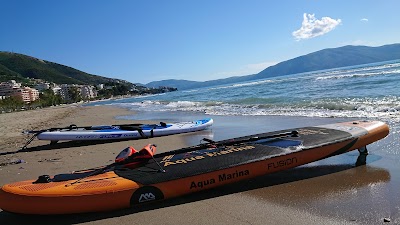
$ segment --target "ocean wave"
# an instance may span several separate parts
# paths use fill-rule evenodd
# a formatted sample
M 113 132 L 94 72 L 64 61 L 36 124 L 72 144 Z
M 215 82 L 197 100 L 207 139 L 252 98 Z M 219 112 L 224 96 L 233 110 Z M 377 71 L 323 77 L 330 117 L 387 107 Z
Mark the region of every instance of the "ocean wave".
M 261 79 L 259 80 L 233 84 L 227 85 L 216 86 L 208 88 L 208 90 L 215 91 L 215 90 L 226 89 L 238 89 L 244 87 L 261 86 L 261 85 L 277 83 L 284 83 L 296 81 L 306 79 L 310 79 L 309 77 L 305 76 L 300 76 L 297 74 L 293 74 L 295 75 L 290 75 L 274 77 L 270 79 Z
M 399 60 L 396 60 L 396 62 L 388 62 L 389 63 L 371 66 L 353 66 L 350 68 L 345 68 L 339 69 L 341 68 L 331 69 L 327 71 L 320 71 L 310 72 L 310 74 L 314 74 L 327 76 L 331 75 L 340 74 L 345 74 L 369 71 L 382 70 L 386 70 L 392 68 L 399 68 L 400 66 L 400 62 L 397 62 Z
M 113 103 L 113 105 L 139 111 L 166 112 L 176 112 L 180 111 L 191 112 L 202 112 L 208 115 L 236 115 L 251 116 L 272 115 L 295 116 L 318 117 L 354 117 L 381 118 L 400 122 L 400 97 L 394 96 L 389 96 L 380 98 L 355 98 L 333 99 L 322 99 L 310 101 L 280 102 L 278 101 L 259 104 L 249 104 L 248 99 L 242 102 L 242 104 L 236 103 L 230 103 L 214 101 L 203 102 L 195 101 L 146 101 L 127 103 Z M 256 99 L 254 101 L 260 101 Z
M 251 82 L 242 83 L 230 85 L 230 87 L 236 88 L 239 87 L 250 86 L 263 84 L 268 83 L 276 82 L 277 81 L 266 79 L 268 80 L 262 80 Z
M 396 70 L 381 71 L 377 72 L 361 73 L 360 73 L 340 74 L 327 76 L 320 76 L 316 78 L 316 80 L 320 80 L 337 79 L 350 78 L 361 77 L 374 76 L 383 75 L 400 74 L 400 69 L 394 69 Z
M 242 87 L 249 86 L 259 85 L 262 84 L 276 82 L 276 81 L 268 79 L 267 80 L 251 81 L 252 82 L 239 83 L 227 85 L 216 86 L 208 88 L 208 90 L 213 90 L 226 89 Z
M 110 104 L 138 111 L 149 112 L 199 112 L 209 115 L 242 115 L 246 116 L 271 115 L 324 117 L 352 117 L 375 118 L 388 121 L 400 121 L 400 97 L 398 89 L 400 82 L 400 59 L 395 62 L 384 62 L 352 67 L 342 68 L 276 77 L 260 80 L 202 88 L 191 90 L 172 92 L 160 95 L 144 96 L 134 98 L 97 103 L 95 104 Z
M 201 90 L 197 89 L 191 89 L 189 90 L 183 90 L 182 93 L 191 93 L 198 92 Z

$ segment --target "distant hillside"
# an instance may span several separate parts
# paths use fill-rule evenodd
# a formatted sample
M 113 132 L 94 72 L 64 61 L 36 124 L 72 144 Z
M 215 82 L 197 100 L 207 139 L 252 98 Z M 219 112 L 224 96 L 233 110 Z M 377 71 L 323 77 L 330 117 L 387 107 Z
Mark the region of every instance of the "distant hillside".
M 400 59 L 400 44 L 393 44 L 378 47 L 356 46 L 345 46 L 337 48 L 325 49 L 276 64 L 263 70 L 254 77 L 256 79 L 285 75 L 307 72 L 342 67 L 357 65 Z
M 196 81 L 182 80 L 178 80 L 172 79 L 168 80 L 156 81 L 151 82 L 145 85 L 146 87 L 150 87 L 155 88 L 162 86 L 174 87 L 180 90 L 190 89 L 202 87 L 213 86 L 217 85 L 226 84 L 244 81 L 248 80 L 248 78 L 244 76 L 236 76 L 238 77 L 233 77 L 215 80 L 200 82 Z
M 59 84 L 98 84 L 110 82 L 121 81 L 121 80 L 103 77 L 86 73 L 70 67 L 55 63 L 16 53 L 4 52 L 0 52 L 0 81 L 6 81 L 11 79 L 16 80 L 19 82 L 26 81 L 26 78 L 30 78 L 41 79 Z
M 346 46 L 335 48 L 326 49 L 288 60 L 267 68 L 257 74 L 233 77 L 222 79 L 200 82 L 184 80 L 168 80 L 149 82 L 146 86 L 151 87 L 166 86 L 175 87 L 181 90 L 204 87 L 239 82 L 247 81 L 285 75 L 336 68 L 384 61 L 400 59 L 400 44 L 393 44 L 378 47 L 356 46 Z

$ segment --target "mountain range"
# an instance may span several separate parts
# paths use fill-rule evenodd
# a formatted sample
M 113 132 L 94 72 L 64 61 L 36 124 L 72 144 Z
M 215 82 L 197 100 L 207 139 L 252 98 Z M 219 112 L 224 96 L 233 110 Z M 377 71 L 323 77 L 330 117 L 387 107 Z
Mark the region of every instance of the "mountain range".
M 377 47 L 359 46 L 347 46 L 325 49 L 284 61 L 269 67 L 256 74 L 242 76 L 238 76 L 201 82 L 197 81 L 183 80 L 175 80 L 173 79 L 151 82 L 145 85 L 149 87 L 168 86 L 178 88 L 178 90 L 183 90 L 211 86 L 262 79 L 286 75 L 336 68 L 358 65 L 393 60 L 400 59 L 400 44 L 392 44 Z
M 180 80 L 173 79 L 158 81 L 152 81 L 144 86 L 155 88 L 161 87 L 174 87 L 180 90 L 190 89 L 231 83 L 248 81 L 273 77 L 300 73 L 321 70 L 350 66 L 400 59 L 400 44 L 392 44 L 377 47 L 359 46 L 347 46 L 325 49 L 278 63 L 263 70 L 256 74 L 242 76 L 238 76 L 221 79 L 199 82 L 200 81 Z M 67 66 L 21 54 L 9 52 L 0 52 L 0 82 L 4 81 L 13 80 L 20 82 L 29 82 L 28 78 L 42 79 L 43 80 L 60 84 L 89 84 L 94 85 L 108 83 L 131 83 L 124 80 L 109 78 L 102 76 L 90 74 Z

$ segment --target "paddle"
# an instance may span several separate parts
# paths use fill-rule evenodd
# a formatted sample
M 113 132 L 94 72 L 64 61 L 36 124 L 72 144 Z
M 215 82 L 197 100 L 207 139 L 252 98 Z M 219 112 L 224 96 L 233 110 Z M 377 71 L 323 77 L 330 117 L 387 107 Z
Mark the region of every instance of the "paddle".
M 255 141 L 264 139 L 268 139 L 281 137 L 288 136 L 297 137 L 298 135 L 298 131 L 294 130 L 293 131 L 275 134 L 270 135 L 266 136 L 251 136 L 245 139 L 240 138 L 236 138 L 229 140 L 225 140 L 217 142 L 210 139 L 204 138 L 201 140 L 208 142 L 208 143 L 189 147 L 172 151 L 163 153 L 162 152 L 159 156 L 171 155 L 172 154 L 177 154 L 185 152 L 198 150 L 203 148 L 206 146 L 220 147 L 221 146 L 229 146 L 237 144 Z
M 160 168 L 159 172 L 165 172 L 165 171 L 158 162 L 154 159 L 154 154 L 156 151 L 156 145 L 152 144 L 147 144 L 143 149 L 138 152 L 131 147 L 126 148 L 129 149 L 133 149 L 134 152 L 130 151 L 129 155 L 125 149 L 120 153 L 115 162 L 105 166 L 98 168 L 94 168 L 92 172 L 85 170 L 89 172 L 89 173 L 71 183 L 65 185 L 65 187 L 78 183 L 84 179 L 93 176 L 104 173 L 113 168 L 117 166 L 122 166 L 124 165 L 130 168 L 133 166 L 134 168 L 138 167 L 152 158 L 154 161 Z M 48 183 L 53 182 L 49 175 L 40 175 L 34 183 Z M 72 174 L 76 174 L 81 171 L 77 171 Z M 119 156 L 122 154 L 121 158 Z
M 265 136 L 263 137 L 262 135 L 261 137 L 257 136 L 252 136 L 246 139 L 240 139 L 240 138 L 236 140 L 230 140 L 224 141 L 219 143 L 212 140 L 205 138 L 202 139 L 202 140 L 210 143 L 215 145 L 217 143 L 217 147 L 219 145 L 221 146 L 232 145 L 240 143 L 247 142 L 255 141 L 265 139 L 276 138 L 286 136 L 298 137 L 298 131 L 294 130 L 293 131 L 281 133 Z
M 112 168 L 118 166 L 125 165 L 130 168 L 133 165 L 136 169 L 137 165 L 141 165 L 141 164 L 146 162 L 151 159 L 153 159 L 155 163 L 159 166 L 160 170 L 158 171 L 164 173 L 165 171 L 161 166 L 155 159 L 154 156 L 155 151 L 156 153 L 156 145 L 152 144 L 147 144 L 143 149 L 138 152 L 135 150 L 135 153 L 131 153 L 128 155 L 124 155 L 126 154 L 125 149 L 121 152 L 123 155 L 120 159 L 118 155 L 116 160 L 117 161 L 108 165 L 93 171 L 93 172 L 69 184 L 70 185 L 72 185 L 79 182 L 84 179 L 91 176 L 97 175 L 103 173 Z M 134 149 L 131 147 L 127 147 L 132 149 Z M 67 186 L 69 185 L 64 185 Z
M 119 129 L 124 130 L 124 129 L 128 130 L 133 129 L 136 127 L 140 127 L 144 125 L 146 126 L 153 127 L 161 126 L 166 127 L 166 125 L 164 122 L 160 122 L 160 125 L 154 124 L 122 124 L 116 125 L 96 126 L 82 126 L 78 127 L 77 125 L 73 124 L 70 125 L 66 127 L 62 127 L 50 128 L 39 130 L 31 130 L 23 131 L 24 134 L 32 134 L 41 133 L 49 131 L 66 130 L 80 129 L 91 130 L 96 130 L 111 129 L 114 127 L 119 127 Z
M 294 130 L 293 131 L 275 134 L 264 136 L 258 137 L 260 136 L 251 136 L 245 139 L 240 138 L 218 142 L 216 142 L 210 139 L 204 138 L 203 140 L 208 142 L 208 144 L 203 144 L 168 152 L 163 153 L 158 155 L 158 157 L 165 155 L 172 155 L 204 148 L 206 146 L 211 144 L 214 147 L 235 145 L 236 144 L 249 142 L 256 141 L 264 139 L 268 139 L 282 137 L 287 136 L 298 137 L 298 131 Z M 105 166 L 98 169 L 95 169 L 90 173 L 81 178 L 80 178 L 69 184 L 64 185 L 67 187 L 74 184 L 79 182 L 84 179 L 93 176 L 106 172 L 108 170 L 117 166 L 125 165 L 133 163 L 143 163 L 148 161 L 151 157 L 160 169 L 159 172 L 166 172 L 162 167 L 157 161 L 154 157 L 155 149 L 156 146 L 153 144 L 148 144 L 149 148 L 152 149 L 150 154 L 147 155 L 150 157 L 144 158 L 138 157 L 138 153 L 142 152 L 140 151 L 134 154 L 130 155 L 124 159 L 110 164 Z M 47 183 L 52 182 L 48 175 L 42 175 L 33 183 Z
M 26 149 L 29 144 L 40 134 L 44 132 L 49 132 L 61 130 L 73 130 L 77 129 L 92 130 L 97 130 L 112 129 L 116 128 L 120 130 L 133 131 L 138 131 L 142 138 L 150 138 L 146 136 L 143 130 L 142 126 L 146 126 L 152 128 L 150 132 L 150 137 L 151 137 L 155 136 L 154 135 L 153 129 L 159 126 L 166 127 L 167 127 L 167 124 L 163 122 L 160 122 L 160 125 L 154 124 L 121 124 L 117 125 L 95 126 L 82 126 L 78 127 L 77 125 L 73 124 L 70 125 L 66 127 L 51 128 L 40 130 L 34 130 L 24 131 L 21 133 L 26 134 L 34 134 L 26 143 L 21 149 L 23 150 Z

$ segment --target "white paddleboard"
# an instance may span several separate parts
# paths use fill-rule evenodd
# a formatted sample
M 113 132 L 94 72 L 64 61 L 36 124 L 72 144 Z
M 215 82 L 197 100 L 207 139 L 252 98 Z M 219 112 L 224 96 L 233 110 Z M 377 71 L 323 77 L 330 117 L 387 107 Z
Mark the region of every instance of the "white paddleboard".
M 152 137 L 163 136 L 182 133 L 198 131 L 203 130 L 209 127 L 213 124 L 213 119 L 207 118 L 208 119 L 197 120 L 188 122 L 166 123 L 161 123 L 158 125 L 141 125 L 139 129 L 143 132 L 142 134 L 137 130 L 130 130 L 125 124 L 124 127 L 114 126 L 99 126 L 96 128 L 106 127 L 101 129 L 87 129 L 83 128 L 69 129 L 64 129 L 52 131 L 46 131 L 37 135 L 37 139 L 44 140 L 56 141 L 63 140 L 106 140 L 129 139 L 139 139 L 147 137 Z M 144 133 L 145 137 L 142 137 Z

